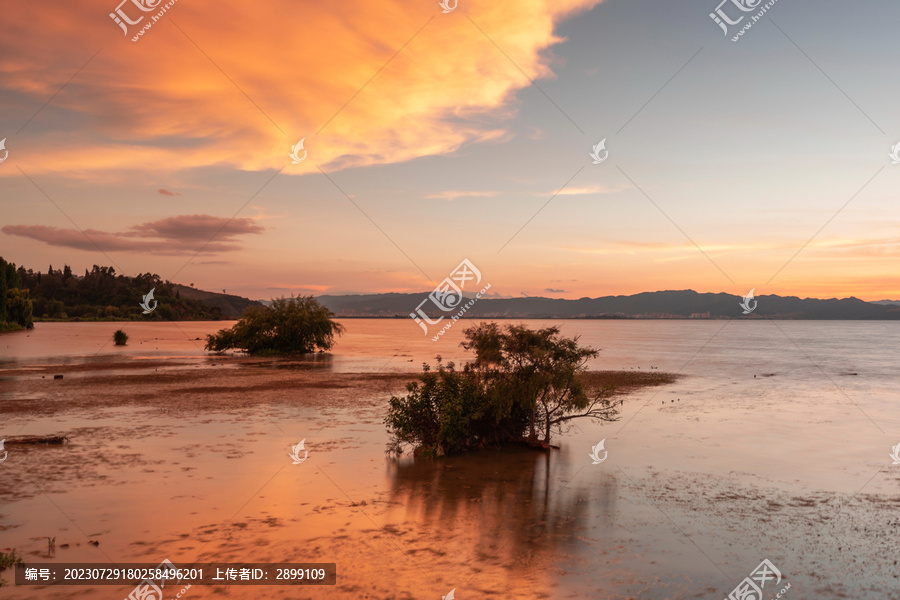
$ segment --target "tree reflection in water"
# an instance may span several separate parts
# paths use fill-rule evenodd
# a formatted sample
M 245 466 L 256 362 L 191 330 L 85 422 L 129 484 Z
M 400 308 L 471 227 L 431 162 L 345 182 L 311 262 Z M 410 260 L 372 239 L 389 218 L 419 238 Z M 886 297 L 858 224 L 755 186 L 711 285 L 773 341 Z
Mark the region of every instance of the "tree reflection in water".
M 409 532 L 402 538 L 419 563 L 426 561 L 440 573 L 440 578 L 459 588 L 466 588 L 484 593 L 510 593 L 515 589 L 520 589 L 523 597 L 553 596 L 552 588 L 562 568 L 560 563 L 590 555 L 589 560 L 596 565 L 597 553 L 604 540 L 596 539 L 598 532 L 612 527 L 617 492 L 616 478 L 606 469 L 578 472 L 582 465 L 571 465 L 557 453 L 511 448 L 436 459 L 400 459 L 391 465 L 391 507 L 384 517 L 398 529 Z

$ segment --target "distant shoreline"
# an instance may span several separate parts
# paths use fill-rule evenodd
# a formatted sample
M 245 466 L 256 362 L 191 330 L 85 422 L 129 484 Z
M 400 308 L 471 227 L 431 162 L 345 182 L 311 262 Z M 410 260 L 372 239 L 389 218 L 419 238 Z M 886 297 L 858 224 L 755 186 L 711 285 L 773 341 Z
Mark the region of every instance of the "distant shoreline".
M 561 316 L 539 315 L 517 316 L 485 316 L 467 316 L 459 317 L 459 320 L 479 321 L 490 320 L 621 320 L 664 321 L 681 320 L 690 321 L 729 321 L 733 320 L 748 321 L 782 320 L 811 321 L 900 321 L 900 317 L 888 318 L 863 317 L 859 318 L 832 318 L 802 317 L 771 315 L 762 316 L 750 315 L 746 316 L 742 315 L 733 317 L 723 316 L 700 317 L 678 316 L 655 317 L 633 316 Z M 408 319 L 411 317 L 400 315 L 390 316 L 346 315 L 334 315 L 334 319 Z
M 891 322 L 900 321 L 900 318 L 870 317 L 846 318 L 831 318 L 778 315 L 743 315 L 731 317 L 723 316 L 698 317 L 676 316 L 651 317 L 647 316 L 579 316 L 533 315 L 512 316 L 508 315 L 480 315 L 478 316 L 463 316 L 458 320 L 476 321 L 558 320 L 577 321 L 611 320 L 616 321 L 737 321 L 745 322 L 774 320 L 785 321 L 804 321 L 867 322 L 878 321 Z M 164 320 L 135 318 L 131 319 L 103 318 L 48 319 L 44 318 L 34 319 L 34 324 L 61 323 L 157 323 L 214 322 L 228 323 L 240 320 L 236 318 L 206 319 L 186 319 Z M 360 320 L 397 320 L 410 319 L 404 315 L 383 316 L 371 315 L 335 315 L 333 319 Z M 0 329 L 0 333 L 12 333 L 25 330 L 24 329 Z

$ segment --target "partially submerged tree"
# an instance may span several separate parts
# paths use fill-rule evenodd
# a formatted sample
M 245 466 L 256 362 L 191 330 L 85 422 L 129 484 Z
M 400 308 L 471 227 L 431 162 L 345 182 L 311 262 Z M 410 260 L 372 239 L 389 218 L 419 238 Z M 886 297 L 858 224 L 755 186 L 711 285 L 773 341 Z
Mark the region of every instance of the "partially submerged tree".
M 612 387 L 586 386 L 581 376 L 589 359 L 597 356 L 598 350 L 578 346 L 578 338 L 564 338 L 556 326 L 535 330 L 513 324 L 503 329 L 493 322 L 466 329 L 463 347 L 475 352 L 475 359 L 459 372 L 452 363 L 441 365 L 439 356 L 437 372 L 426 365 L 419 382 L 409 383 L 405 398 L 392 397 L 385 422 L 393 436 L 388 450 L 400 453 L 406 445 L 415 446 L 418 452 L 435 455 L 451 454 L 509 441 L 526 441 L 531 445 L 549 448 L 552 430 L 577 417 L 609 421 L 616 420 L 621 401 L 612 401 Z
M 408 383 L 406 397 L 391 397 L 385 421 L 392 435 L 388 451 L 400 454 L 406 446 L 412 446 L 418 454 L 431 455 L 454 454 L 498 444 L 521 437 L 527 423 L 527 414 L 516 405 L 497 401 L 492 389 L 484 385 L 484 378 L 467 364 L 462 371 L 456 369 L 454 363 L 443 364 L 439 355 L 435 371 L 426 363 L 419 381 Z
M 483 323 L 465 331 L 466 339 L 461 346 L 475 352 L 474 368 L 496 388 L 494 392 L 501 401 L 510 404 L 515 403 L 528 412 L 529 417 L 527 438 L 531 444 L 549 445 L 552 429 L 567 421 L 578 418 L 589 418 L 607 421 L 616 420 L 619 402 L 611 402 L 609 389 L 594 390 L 590 395 L 577 374 L 585 371 L 587 361 L 598 356 L 600 350 L 579 346 L 578 337 L 568 338 L 561 336 L 558 326 L 533 330 L 521 325 L 508 325 L 503 332 L 496 323 Z
M 335 336 L 343 333 L 344 327 L 332 320 L 333 313 L 311 296 L 274 299 L 271 306 L 252 306 L 246 309 L 237 323 L 230 329 L 223 329 L 216 334 L 207 336 L 206 350 L 222 352 L 228 349 L 240 349 L 252 353 L 310 353 L 317 349 L 328 350 L 333 346 Z

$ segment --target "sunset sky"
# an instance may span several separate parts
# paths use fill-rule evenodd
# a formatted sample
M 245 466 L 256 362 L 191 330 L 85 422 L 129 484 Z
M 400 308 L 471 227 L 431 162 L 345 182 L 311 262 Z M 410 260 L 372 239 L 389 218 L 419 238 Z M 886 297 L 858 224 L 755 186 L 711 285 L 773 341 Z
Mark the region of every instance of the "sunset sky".
M 176 282 L 262 299 L 278 295 L 427 291 L 467 257 L 500 295 L 574 298 L 670 289 L 824 297 L 900 298 L 900 164 L 893 165 L 888 152 L 900 140 L 899 3 L 780 0 L 735 43 L 708 17 L 720 0 L 462 0 L 446 14 L 436 0 L 376 0 L 235 2 L 177 1 L 136 43 L 130 40 L 155 12 L 140 12 L 130 0 L 121 9 L 132 18 L 148 15 L 126 35 L 110 17 L 117 0 L 85 0 L 75 3 L 3 2 L 0 42 L 0 136 L 9 154 L 0 165 L 0 257 L 41 271 L 69 263 L 77 274 L 97 263 L 130 275 L 149 271 Z M 588 153 L 604 137 L 610 158 L 595 166 Z M 292 165 L 289 152 L 303 138 L 305 161 Z

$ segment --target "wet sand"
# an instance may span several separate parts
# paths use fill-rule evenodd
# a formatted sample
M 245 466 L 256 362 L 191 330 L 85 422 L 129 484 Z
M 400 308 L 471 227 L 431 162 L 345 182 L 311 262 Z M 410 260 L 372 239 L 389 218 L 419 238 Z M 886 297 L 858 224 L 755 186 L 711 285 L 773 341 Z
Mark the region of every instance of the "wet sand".
M 766 556 L 780 567 L 792 587 L 787 598 L 900 598 L 895 552 L 900 534 L 898 472 L 880 471 L 861 460 L 843 487 L 798 478 L 814 467 L 790 436 L 791 423 L 810 423 L 802 408 L 782 411 L 778 424 L 753 412 L 779 400 L 767 377 L 742 384 L 757 390 L 751 404 L 709 402 L 708 382 L 685 380 L 659 388 L 634 389 L 626 397 L 622 422 L 601 424 L 581 423 L 555 439 L 563 448 L 551 453 L 515 448 L 435 460 L 392 459 L 383 453 L 387 437 L 382 421 L 387 398 L 401 391 L 414 374 L 334 373 L 322 362 L 215 357 L 191 360 L 101 360 L 77 365 L 20 367 L 0 370 L 2 435 L 65 434 L 72 442 L 64 446 L 8 446 L 9 458 L 0 467 L 0 548 L 15 547 L 27 562 L 259 562 L 336 562 L 339 582 L 334 588 L 193 586 L 184 597 L 245 597 L 250 589 L 255 598 L 439 598 L 455 588 L 457 598 L 576 598 L 643 599 L 723 597 Z M 0 590 L 6 598 L 124 598 L 130 590 L 122 587 L 9 587 Z M 785 427 L 780 448 L 751 439 L 762 427 Z M 611 458 L 594 466 L 585 454 L 603 437 Z M 814 423 L 826 429 L 840 422 L 843 412 L 824 408 Z M 289 449 L 303 438 L 310 455 L 301 465 L 290 464 Z M 56 552 L 48 552 L 46 538 L 56 536 Z M 853 491 L 874 478 L 862 494 Z

